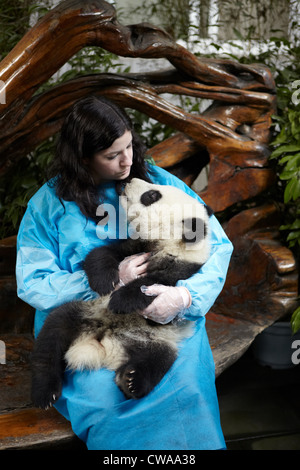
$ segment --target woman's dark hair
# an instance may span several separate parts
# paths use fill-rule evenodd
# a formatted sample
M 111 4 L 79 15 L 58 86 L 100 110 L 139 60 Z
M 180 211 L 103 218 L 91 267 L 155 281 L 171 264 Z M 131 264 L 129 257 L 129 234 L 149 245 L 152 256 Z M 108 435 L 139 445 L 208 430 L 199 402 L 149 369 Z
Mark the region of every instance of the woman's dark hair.
M 110 147 L 116 139 L 120 138 L 128 130 L 132 132 L 133 140 L 133 161 L 129 177 L 121 181 L 116 181 L 116 187 L 119 194 L 124 184 L 132 178 L 136 177 L 150 182 L 147 173 L 144 155 L 145 148 L 140 139 L 135 133 L 130 119 L 127 114 L 112 102 L 102 97 L 91 96 L 74 103 L 62 126 L 53 163 L 49 172 L 49 177 L 54 178 L 48 183 L 55 186 L 56 193 L 61 200 L 75 201 L 84 215 L 97 221 L 96 210 L 101 201 L 101 186 L 95 185 L 87 163 L 92 160 L 95 154 Z

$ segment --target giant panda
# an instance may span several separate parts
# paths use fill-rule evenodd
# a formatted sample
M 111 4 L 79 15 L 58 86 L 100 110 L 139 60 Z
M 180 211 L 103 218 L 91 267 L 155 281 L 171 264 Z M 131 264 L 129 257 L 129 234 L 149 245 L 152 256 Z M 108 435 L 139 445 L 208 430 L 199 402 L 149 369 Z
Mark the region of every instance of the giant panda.
M 174 286 L 178 280 L 188 278 L 198 271 L 209 257 L 210 246 L 209 218 L 212 213 L 211 209 L 177 187 L 153 184 L 134 178 L 125 187 L 121 203 L 128 220 L 128 239 L 93 249 L 87 256 L 83 265 L 92 289 L 101 295 L 98 299 L 87 301 L 74 301 L 58 307 L 49 314 L 35 342 L 31 360 L 32 366 L 32 400 L 35 405 L 42 408 L 52 406 L 61 394 L 64 369 L 76 370 L 106 368 L 115 371 L 115 381 L 126 397 L 137 399 L 146 395 L 156 386 L 175 361 L 179 342 L 193 333 L 193 322 L 181 320 L 162 325 L 145 318 L 138 313 L 150 304 L 154 297 L 145 295 L 141 289 L 142 285 L 148 286 L 156 283 Z M 119 282 L 118 265 L 125 257 L 143 252 L 151 252 L 146 275 L 136 279 L 116 289 Z

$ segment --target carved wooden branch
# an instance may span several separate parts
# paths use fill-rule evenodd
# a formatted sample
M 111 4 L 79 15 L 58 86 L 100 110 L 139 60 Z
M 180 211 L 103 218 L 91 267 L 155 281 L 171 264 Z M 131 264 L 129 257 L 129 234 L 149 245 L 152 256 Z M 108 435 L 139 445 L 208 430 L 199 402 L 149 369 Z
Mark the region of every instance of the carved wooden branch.
M 234 245 L 234 250 L 224 288 L 212 309 L 207 315 L 207 328 L 210 342 L 216 364 L 216 375 L 235 362 L 248 348 L 257 335 L 275 321 L 284 317 L 295 309 L 297 303 L 298 287 L 298 275 L 295 259 L 290 250 L 281 244 L 278 229 L 280 222 L 280 215 L 274 203 L 267 203 L 263 206 L 242 211 L 231 219 L 225 226 L 226 231 Z
M 266 326 L 295 308 L 298 289 L 298 276 L 295 258 L 289 249 L 281 245 L 278 229 L 280 222 L 280 215 L 275 204 L 267 203 L 262 206 L 240 212 L 229 221 L 225 227 L 226 232 L 234 244 L 234 251 L 225 286 L 220 297 L 214 307 L 214 313 L 225 313 L 224 305 L 226 305 L 226 314 L 235 318 L 242 318 L 249 321 L 255 319 L 255 323 L 262 326 Z
M 274 87 L 271 76 L 265 68 L 257 66 L 251 67 L 230 61 L 203 58 L 200 60 L 180 45 L 177 45 L 165 31 L 152 25 L 144 24 L 124 26 L 117 21 L 114 8 L 109 4 L 101 0 L 87 1 L 83 2 L 79 0 L 67 0 L 56 7 L 28 32 L 15 48 L 2 62 L 0 77 L 6 84 L 8 105 L 18 98 L 21 92 L 27 96 L 35 90 L 37 86 L 43 83 L 73 55 L 85 45 L 97 45 L 120 56 L 129 57 L 159 58 L 165 57 L 179 70 L 197 80 L 220 85 L 248 89 L 270 89 Z

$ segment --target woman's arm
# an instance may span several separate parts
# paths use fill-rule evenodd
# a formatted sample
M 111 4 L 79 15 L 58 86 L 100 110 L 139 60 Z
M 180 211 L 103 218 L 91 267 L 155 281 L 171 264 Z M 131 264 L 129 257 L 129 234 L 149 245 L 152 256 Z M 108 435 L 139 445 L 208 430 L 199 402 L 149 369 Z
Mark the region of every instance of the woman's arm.
M 184 311 L 184 318 L 192 320 L 196 320 L 198 317 L 203 316 L 209 311 L 220 293 L 224 285 L 231 256 L 233 249 L 232 245 L 216 218 L 213 215 L 210 219 L 211 233 L 211 249 L 210 256 L 208 260 L 197 273 L 187 280 L 181 280 L 177 282 L 177 286 L 184 286 L 189 290 L 192 300 L 191 306 Z
M 58 236 L 54 225 L 43 219 L 40 211 L 35 210 L 33 206 L 29 205 L 21 223 L 18 235 L 17 244 L 17 260 L 16 267 L 17 289 L 18 296 L 37 310 L 46 311 L 54 308 L 66 302 L 74 300 L 86 300 L 97 297 L 97 294 L 90 288 L 86 274 L 82 269 L 72 273 L 62 268 L 59 258 Z

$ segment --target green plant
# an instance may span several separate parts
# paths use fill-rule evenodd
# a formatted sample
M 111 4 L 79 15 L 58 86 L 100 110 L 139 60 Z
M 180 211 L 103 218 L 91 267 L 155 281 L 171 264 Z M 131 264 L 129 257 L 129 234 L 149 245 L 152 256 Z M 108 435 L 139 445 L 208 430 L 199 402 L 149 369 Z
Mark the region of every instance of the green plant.
M 274 121 L 279 125 L 280 131 L 271 144 L 274 149 L 270 158 L 277 161 L 277 168 L 279 181 L 283 183 L 283 198 L 285 206 L 285 219 L 289 222 L 281 226 L 281 230 L 287 231 L 287 241 L 290 247 L 295 248 L 297 252 L 300 247 L 300 207 L 299 203 L 300 199 L 300 111 L 288 107 L 284 115 L 273 116 Z
M 0 61 L 4 58 L 23 36 L 30 26 L 30 19 L 33 14 L 38 17 L 46 12 L 49 5 L 49 1 L 44 0 L 43 6 L 39 5 L 33 0 L 1 0 L 0 5 Z
M 46 169 L 51 161 L 55 144 L 54 137 L 42 143 L 35 151 L 25 156 L 4 175 L 0 179 L 0 239 L 15 234 L 25 211 L 28 201 L 46 180 Z
M 293 333 L 295 333 L 299 331 L 300 329 L 300 307 L 298 307 L 294 312 L 291 319 L 291 325 Z
M 272 151 L 270 158 L 271 162 L 275 162 L 278 179 L 278 201 L 283 203 L 283 223 L 280 228 L 285 237 L 287 245 L 293 250 L 295 256 L 299 261 L 300 251 L 300 103 L 298 99 L 299 90 L 294 88 L 300 85 L 299 79 L 300 75 L 300 39 L 298 29 L 298 25 L 292 22 L 292 28 L 297 27 L 297 36 L 294 37 L 293 43 L 285 39 L 274 38 L 274 42 L 279 46 L 284 45 L 285 49 L 285 65 L 278 70 L 274 70 L 274 74 L 277 87 L 277 115 L 273 117 L 274 136 L 270 144 Z M 291 326 L 294 334 L 300 329 L 300 306 L 294 312 L 291 318 Z

